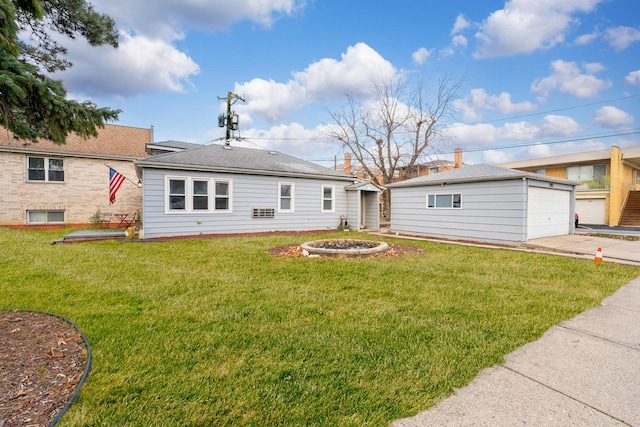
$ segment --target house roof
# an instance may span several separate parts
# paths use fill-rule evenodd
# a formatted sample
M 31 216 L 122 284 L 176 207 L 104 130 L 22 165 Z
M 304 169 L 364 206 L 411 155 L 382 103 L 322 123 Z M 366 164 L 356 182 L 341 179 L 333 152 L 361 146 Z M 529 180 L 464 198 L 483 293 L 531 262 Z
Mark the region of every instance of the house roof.
M 171 140 L 166 140 L 168 141 L 152 142 L 147 144 L 147 149 L 157 149 L 167 151 L 179 151 L 192 148 L 197 148 L 202 146 L 202 144 L 193 143 L 181 141 Z
M 98 130 L 98 137 L 85 139 L 75 134 L 69 134 L 65 144 L 56 144 L 49 140 L 42 139 L 35 142 L 14 138 L 13 134 L 0 127 L 0 151 L 9 151 L 25 153 L 66 155 L 67 156 L 85 156 L 107 158 L 117 158 L 128 159 L 146 157 L 145 145 L 153 140 L 153 128 L 141 128 L 126 126 L 106 124 L 104 128 Z
M 592 164 L 603 161 L 610 161 L 611 157 L 611 149 L 601 150 L 548 157 L 499 164 L 502 166 L 512 168 L 539 168 L 551 166 L 561 167 L 564 166 L 584 164 Z M 640 146 L 621 149 L 623 161 L 628 163 L 634 167 L 640 169 Z
M 306 177 L 315 178 L 331 178 L 354 182 L 354 177 L 338 171 L 284 154 L 276 151 L 247 148 L 216 144 L 209 144 L 176 152 L 161 154 L 137 161 L 136 165 L 140 168 L 162 168 L 182 170 L 196 170 L 276 176 Z
M 390 188 L 409 187 L 418 186 L 447 184 L 471 182 L 486 181 L 492 181 L 527 178 L 536 180 L 574 185 L 579 184 L 575 182 L 543 175 L 520 171 L 503 167 L 484 164 L 478 165 L 470 165 L 434 174 L 427 175 L 386 185 Z

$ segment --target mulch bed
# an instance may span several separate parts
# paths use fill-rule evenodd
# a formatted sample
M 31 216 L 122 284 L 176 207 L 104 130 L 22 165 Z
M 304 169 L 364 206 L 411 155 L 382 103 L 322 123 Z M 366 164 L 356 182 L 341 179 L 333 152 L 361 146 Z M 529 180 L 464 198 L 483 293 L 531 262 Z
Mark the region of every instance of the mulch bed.
M 26 312 L 0 312 L 0 427 L 17 426 L 48 426 L 66 406 L 78 388 L 89 359 L 89 353 L 85 342 L 73 325 L 59 317 L 44 313 Z
M 424 254 L 423 250 L 412 246 L 406 245 L 393 244 L 389 243 L 389 250 L 384 253 L 372 255 L 370 257 L 380 258 L 395 257 L 400 257 L 407 253 Z M 279 257 L 291 258 L 304 257 L 302 250 L 299 245 L 293 244 L 268 249 L 268 252 Z

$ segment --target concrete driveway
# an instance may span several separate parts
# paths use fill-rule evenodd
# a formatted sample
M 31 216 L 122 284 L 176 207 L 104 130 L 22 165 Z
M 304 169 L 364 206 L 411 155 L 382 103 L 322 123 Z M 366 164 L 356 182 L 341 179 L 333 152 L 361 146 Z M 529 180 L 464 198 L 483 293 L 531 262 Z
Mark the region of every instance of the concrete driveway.
M 636 265 L 640 265 L 640 240 L 634 241 L 612 238 L 595 237 L 590 235 L 579 233 L 581 234 L 547 237 L 529 240 L 524 246 L 531 249 L 546 250 L 561 253 L 569 254 L 586 258 L 590 257 L 594 259 L 598 248 L 602 248 L 603 261 L 608 262 L 615 262 Z

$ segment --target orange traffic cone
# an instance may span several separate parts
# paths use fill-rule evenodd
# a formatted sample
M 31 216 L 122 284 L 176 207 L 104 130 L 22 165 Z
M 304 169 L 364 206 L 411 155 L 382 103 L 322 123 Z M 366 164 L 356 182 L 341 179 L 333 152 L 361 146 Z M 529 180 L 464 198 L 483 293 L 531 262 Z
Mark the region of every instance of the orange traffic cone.
M 595 263 L 601 263 L 602 261 L 602 248 L 599 247 L 597 250 L 594 260 Z

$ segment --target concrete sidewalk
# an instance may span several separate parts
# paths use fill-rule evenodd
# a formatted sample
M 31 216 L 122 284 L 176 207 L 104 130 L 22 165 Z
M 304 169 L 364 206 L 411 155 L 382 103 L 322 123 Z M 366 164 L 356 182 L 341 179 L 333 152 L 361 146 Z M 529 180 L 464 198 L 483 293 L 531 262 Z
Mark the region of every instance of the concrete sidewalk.
M 621 288 L 599 306 L 549 329 L 539 340 L 528 344 L 507 355 L 504 364 L 483 370 L 471 383 L 429 410 L 413 417 L 394 421 L 392 427 L 444 426 L 640 426 L 640 277 Z

